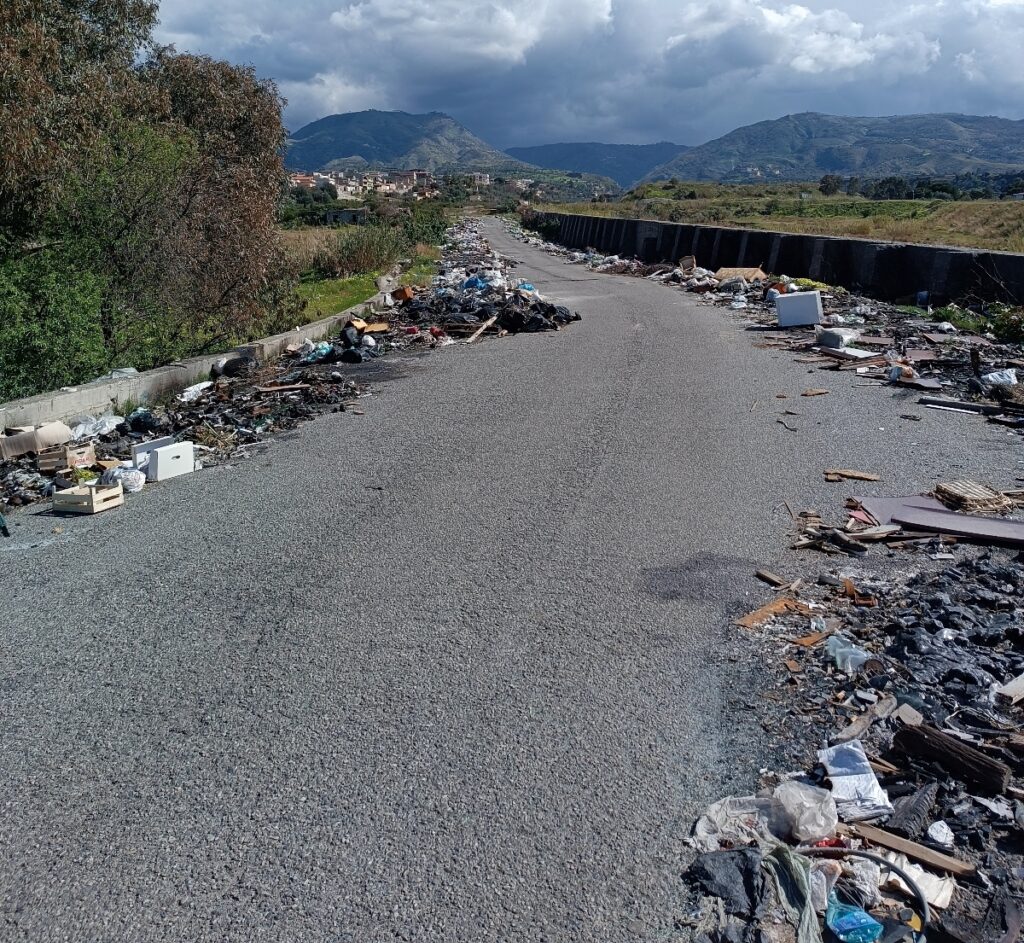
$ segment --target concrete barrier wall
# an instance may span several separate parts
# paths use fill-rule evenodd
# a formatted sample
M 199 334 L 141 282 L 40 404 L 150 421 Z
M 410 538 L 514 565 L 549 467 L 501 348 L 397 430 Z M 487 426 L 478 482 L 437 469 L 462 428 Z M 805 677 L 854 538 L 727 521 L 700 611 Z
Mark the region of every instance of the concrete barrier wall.
M 885 300 L 893 300 L 929 290 L 933 304 L 968 299 L 1024 304 L 1024 254 L 910 244 L 875 242 L 869 240 L 591 216 L 547 213 L 544 218 L 559 223 L 559 243 L 577 249 L 593 248 L 605 253 L 635 256 L 647 262 L 677 261 L 684 255 L 695 255 L 698 265 L 714 270 L 724 266 L 758 266 L 771 273 L 810 278 Z

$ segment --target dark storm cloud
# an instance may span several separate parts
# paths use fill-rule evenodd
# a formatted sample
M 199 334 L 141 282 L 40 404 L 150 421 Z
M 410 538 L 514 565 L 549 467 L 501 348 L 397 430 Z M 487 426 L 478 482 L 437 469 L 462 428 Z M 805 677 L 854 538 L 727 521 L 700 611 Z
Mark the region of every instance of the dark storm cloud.
M 480 136 L 500 146 L 568 140 L 700 142 L 747 123 L 800 110 L 866 115 L 949 110 L 1019 118 L 1024 73 L 1017 65 L 1024 34 L 1024 0 L 994 0 L 902 6 L 878 0 L 830 0 L 806 5 L 736 0 L 702 3 L 655 0 L 360 0 L 221 0 L 214 8 L 198 0 L 162 0 L 160 38 L 182 49 L 253 64 L 261 75 L 275 79 L 289 102 L 285 120 L 292 130 L 324 114 L 370 108 L 449 112 Z

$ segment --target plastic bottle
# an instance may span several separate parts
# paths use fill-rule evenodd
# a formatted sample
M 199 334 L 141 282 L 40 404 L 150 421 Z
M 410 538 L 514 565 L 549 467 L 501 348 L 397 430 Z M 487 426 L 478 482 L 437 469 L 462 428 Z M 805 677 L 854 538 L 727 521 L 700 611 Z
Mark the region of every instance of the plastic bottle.
M 875 943 L 882 935 L 884 927 L 869 914 L 861 908 L 851 905 L 841 904 L 834 892 L 830 895 L 826 918 L 826 924 L 842 943 Z

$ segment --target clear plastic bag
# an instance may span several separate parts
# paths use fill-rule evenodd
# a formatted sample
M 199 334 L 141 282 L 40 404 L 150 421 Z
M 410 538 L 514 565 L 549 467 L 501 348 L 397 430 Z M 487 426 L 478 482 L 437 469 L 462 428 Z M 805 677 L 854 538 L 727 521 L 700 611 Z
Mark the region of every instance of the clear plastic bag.
M 774 798 L 784 810 L 792 839 L 801 843 L 815 843 L 833 835 L 838 825 L 838 816 L 835 802 L 830 792 L 812 785 L 793 780 L 784 782 L 777 787 L 774 793 Z

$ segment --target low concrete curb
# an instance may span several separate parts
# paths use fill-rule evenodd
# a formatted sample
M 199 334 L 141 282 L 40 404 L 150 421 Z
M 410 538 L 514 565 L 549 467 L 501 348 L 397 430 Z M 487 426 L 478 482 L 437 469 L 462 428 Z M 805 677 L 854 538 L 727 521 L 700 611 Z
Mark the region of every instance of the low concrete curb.
M 144 404 L 164 394 L 176 391 L 208 377 L 213 363 L 232 352 L 225 352 L 188 359 L 121 379 L 95 382 L 45 393 L 0 404 L 0 427 L 36 425 L 51 421 L 64 420 L 83 414 L 103 414 L 128 401 Z M 256 340 L 236 348 L 235 352 L 252 354 L 262 360 L 279 356 L 288 345 L 300 342 L 307 337 L 314 341 L 327 336 L 338 322 L 368 311 L 380 295 L 370 300 L 323 319 L 299 327 L 292 331 Z

